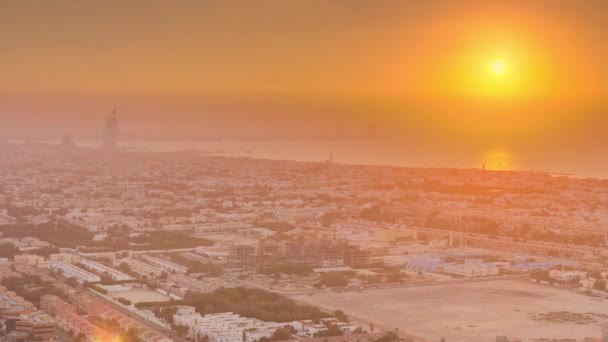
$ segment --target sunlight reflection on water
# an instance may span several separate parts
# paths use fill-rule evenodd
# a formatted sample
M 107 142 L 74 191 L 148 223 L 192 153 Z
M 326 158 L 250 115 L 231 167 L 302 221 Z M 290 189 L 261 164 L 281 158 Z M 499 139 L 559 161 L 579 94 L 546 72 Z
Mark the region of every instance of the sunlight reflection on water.
M 513 161 L 513 157 L 511 152 L 505 149 L 493 149 L 483 154 L 482 158 L 482 162 L 485 167 L 485 169 L 489 170 L 502 171 L 514 170 L 515 167 Z

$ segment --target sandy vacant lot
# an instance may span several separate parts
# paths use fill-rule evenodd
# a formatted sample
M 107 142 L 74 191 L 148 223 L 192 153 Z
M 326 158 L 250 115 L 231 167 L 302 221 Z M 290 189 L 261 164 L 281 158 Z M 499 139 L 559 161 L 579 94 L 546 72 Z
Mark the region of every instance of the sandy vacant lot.
M 121 297 L 129 300 L 133 303 L 146 302 L 154 302 L 167 301 L 171 299 L 169 297 L 153 290 L 143 289 L 134 288 L 129 290 L 123 291 L 117 291 L 109 292 L 109 295 L 115 298 Z
M 608 313 L 608 301 L 595 301 L 583 296 L 567 291 L 520 281 L 498 280 L 472 283 L 431 285 L 415 287 L 338 293 L 330 292 L 293 296 L 294 299 L 331 310 L 341 309 L 357 319 L 373 323 L 377 326 L 391 329 L 395 328 L 436 341 L 443 337 L 448 341 L 493 341 L 497 335 L 506 335 L 526 339 L 531 338 L 600 337 L 603 319 L 599 318 L 597 323 L 587 324 L 563 323 L 542 323 L 531 320 L 530 314 L 554 311 L 567 311 L 581 313 Z

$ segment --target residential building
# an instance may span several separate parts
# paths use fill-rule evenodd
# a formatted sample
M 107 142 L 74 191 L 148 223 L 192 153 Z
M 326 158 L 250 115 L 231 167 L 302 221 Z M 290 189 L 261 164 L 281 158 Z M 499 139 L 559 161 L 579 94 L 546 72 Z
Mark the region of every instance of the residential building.
M 98 282 L 102 279 L 98 275 L 94 274 L 74 265 L 67 263 L 63 261 L 55 261 L 50 264 L 52 270 L 60 272 L 63 277 L 68 278 L 74 278 L 81 284 L 85 282 Z

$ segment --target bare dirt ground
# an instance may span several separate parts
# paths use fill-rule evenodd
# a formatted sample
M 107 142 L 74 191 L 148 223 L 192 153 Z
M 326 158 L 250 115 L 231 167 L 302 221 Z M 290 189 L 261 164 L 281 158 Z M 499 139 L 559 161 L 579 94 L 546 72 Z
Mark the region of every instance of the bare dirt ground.
M 371 323 L 378 327 L 389 329 L 398 328 L 402 331 L 437 341 L 444 337 L 449 341 L 492 342 L 497 335 L 506 335 L 523 339 L 540 338 L 572 338 L 599 337 L 601 333 L 601 326 L 606 319 L 598 317 L 596 322 L 587 324 L 565 323 L 550 323 L 535 321 L 530 316 L 550 312 L 565 311 L 583 314 L 587 313 L 608 314 L 608 300 L 595 301 L 585 296 L 568 291 L 527 282 L 511 280 L 488 281 L 454 284 L 428 285 L 402 288 L 371 290 L 360 292 L 318 292 L 312 295 L 300 294 L 292 296 L 295 300 L 317 306 L 329 310 L 341 309 L 356 319 Z
M 170 300 L 169 297 L 158 292 L 146 289 L 130 289 L 132 290 L 123 291 L 109 292 L 109 295 L 115 298 L 121 297 L 127 299 L 133 303 L 145 302 L 166 301 Z

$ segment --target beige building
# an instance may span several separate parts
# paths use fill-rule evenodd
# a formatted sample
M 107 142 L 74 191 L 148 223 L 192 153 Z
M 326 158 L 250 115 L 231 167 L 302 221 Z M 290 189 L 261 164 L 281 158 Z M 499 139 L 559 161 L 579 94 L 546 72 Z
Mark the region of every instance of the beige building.
M 51 262 L 56 261 L 61 261 L 72 264 L 81 262 L 80 261 L 80 256 L 76 254 L 62 253 L 59 253 L 55 254 L 50 254 L 49 258 Z
M 48 260 L 41 256 L 30 254 L 22 254 L 18 255 L 15 255 L 14 258 L 15 264 L 20 265 L 25 265 L 35 267 L 49 267 L 49 265 Z
M 417 239 L 417 235 L 416 231 L 411 230 L 404 228 L 402 229 L 386 229 L 378 230 L 374 232 L 374 241 L 378 242 L 391 243 L 403 241 L 413 241 Z

